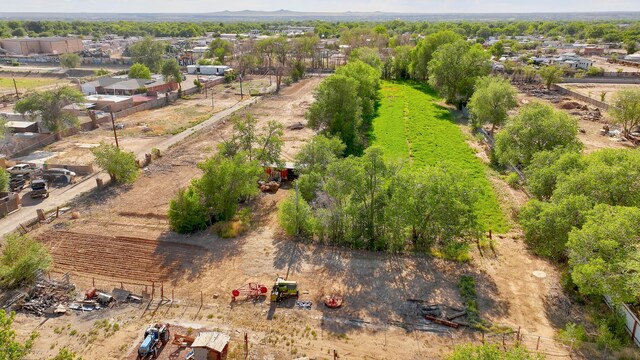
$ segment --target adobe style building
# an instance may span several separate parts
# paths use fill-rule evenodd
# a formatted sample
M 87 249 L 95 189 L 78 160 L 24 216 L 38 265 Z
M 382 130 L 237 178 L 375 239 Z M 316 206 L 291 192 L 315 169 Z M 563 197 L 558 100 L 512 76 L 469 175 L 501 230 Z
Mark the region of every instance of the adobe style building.
M 22 55 L 24 56 L 36 54 L 54 54 L 75 53 L 83 50 L 83 45 L 81 39 L 77 38 L 63 37 L 50 37 L 46 38 L 22 38 L 0 39 L 0 47 L 8 53 L 12 55 Z

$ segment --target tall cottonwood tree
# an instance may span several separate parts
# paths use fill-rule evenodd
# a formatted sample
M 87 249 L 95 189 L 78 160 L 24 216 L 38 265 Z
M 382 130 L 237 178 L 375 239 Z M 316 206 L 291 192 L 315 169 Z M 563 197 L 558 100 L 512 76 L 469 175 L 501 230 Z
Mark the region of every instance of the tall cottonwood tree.
M 455 104 L 460 108 L 471 96 L 473 92 L 473 87 L 477 78 L 488 75 L 491 70 L 491 65 L 489 61 L 489 56 L 479 44 L 471 45 L 465 41 L 459 41 L 442 45 L 433 53 L 433 57 L 428 65 L 429 83 L 436 91 L 450 103 Z
M 32 93 L 25 98 L 18 101 L 15 106 L 15 110 L 22 114 L 26 114 L 33 117 L 40 116 L 42 119 L 42 124 L 54 134 L 56 139 L 61 140 L 63 131 L 78 126 L 78 118 L 72 113 L 62 109 L 70 104 L 83 103 L 85 100 L 83 94 L 77 89 L 67 86 L 63 86 L 55 89 L 39 92 Z
M 517 106 L 516 96 L 516 92 L 508 80 L 500 77 L 482 77 L 477 79 L 474 92 L 470 99 L 468 106 L 474 124 L 478 127 L 486 123 L 491 124 L 490 134 L 493 135 L 496 126 L 501 126 L 506 122 L 508 115 L 508 111 Z

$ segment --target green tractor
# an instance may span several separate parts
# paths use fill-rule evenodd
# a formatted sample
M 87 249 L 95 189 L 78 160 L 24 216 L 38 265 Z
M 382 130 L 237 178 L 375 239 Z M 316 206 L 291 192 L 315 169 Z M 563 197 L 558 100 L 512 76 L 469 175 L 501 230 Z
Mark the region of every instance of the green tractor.
M 271 295 L 271 302 L 278 302 L 284 299 L 292 297 L 298 297 L 299 293 L 296 281 L 289 281 L 278 277 L 275 282 L 272 288 Z

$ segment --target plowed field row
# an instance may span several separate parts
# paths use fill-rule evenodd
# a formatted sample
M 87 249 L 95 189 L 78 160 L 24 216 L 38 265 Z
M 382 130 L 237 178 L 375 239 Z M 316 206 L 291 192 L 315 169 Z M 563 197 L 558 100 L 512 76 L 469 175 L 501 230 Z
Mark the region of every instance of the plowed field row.
M 61 231 L 53 231 L 42 235 L 38 238 L 50 248 L 54 262 L 54 269 L 58 271 L 68 271 L 85 275 L 122 280 L 147 281 L 165 281 L 175 274 L 183 260 L 198 252 L 207 251 L 197 246 L 139 238 L 117 236 L 93 235 Z

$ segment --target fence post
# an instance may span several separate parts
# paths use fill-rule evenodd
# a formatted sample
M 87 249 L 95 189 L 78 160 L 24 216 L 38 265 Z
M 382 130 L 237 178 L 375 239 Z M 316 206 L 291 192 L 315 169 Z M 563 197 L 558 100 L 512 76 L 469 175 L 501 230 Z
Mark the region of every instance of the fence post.
M 540 336 L 538 336 L 536 347 L 536 351 L 538 351 L 540 342 Z
M 200 305 L 202 308 L 203 304 L 203 293 L 201 290 L 201 305 Z
M 95 279 L 96 278 L 92 277 L 92 284 L 95 289 Z

